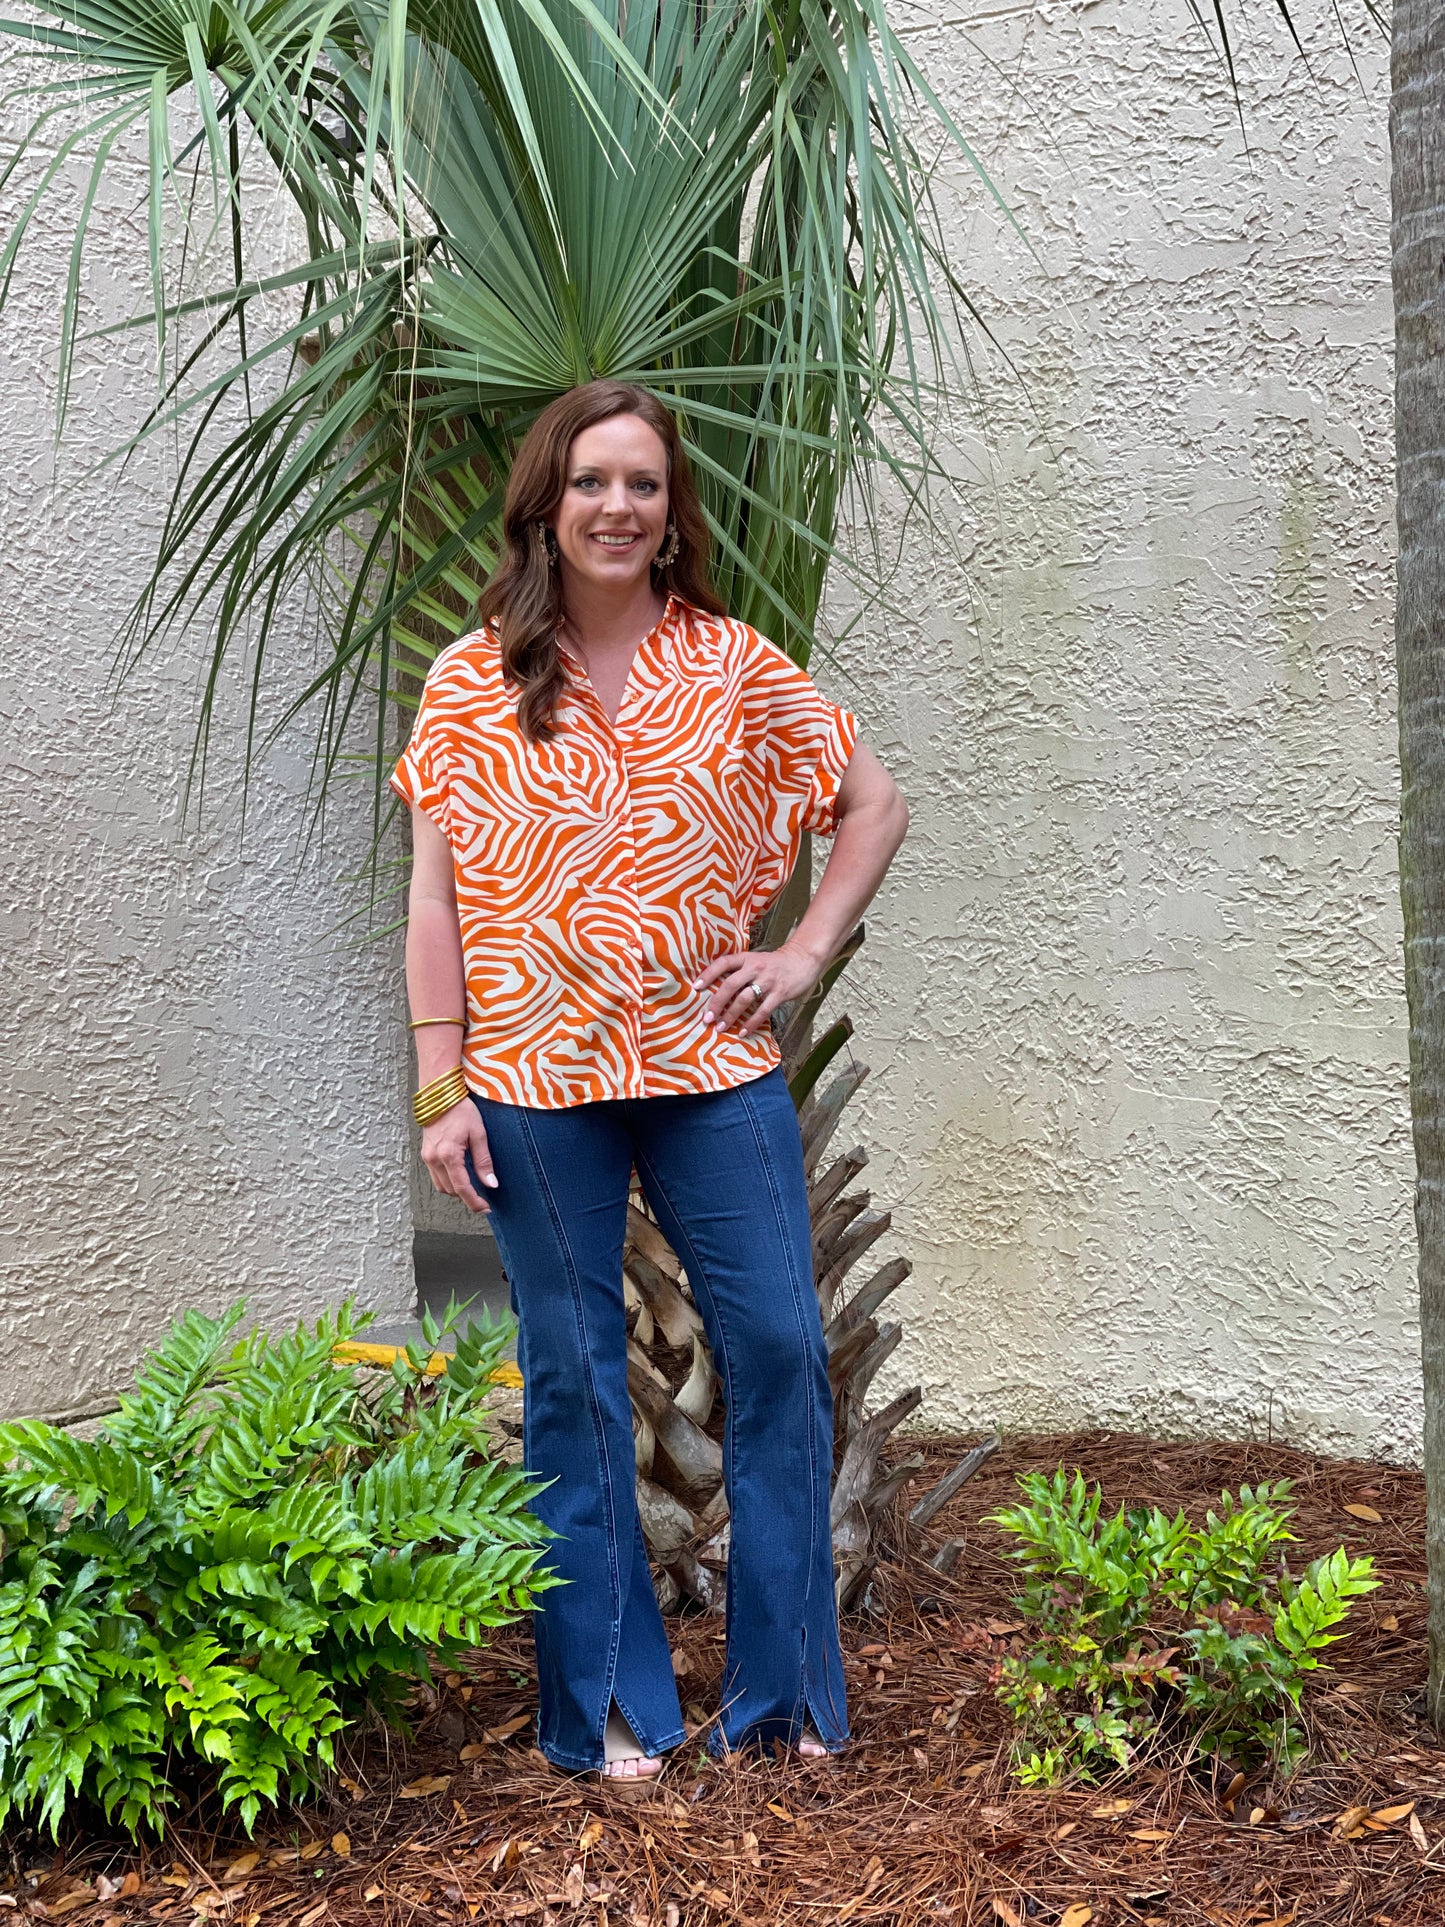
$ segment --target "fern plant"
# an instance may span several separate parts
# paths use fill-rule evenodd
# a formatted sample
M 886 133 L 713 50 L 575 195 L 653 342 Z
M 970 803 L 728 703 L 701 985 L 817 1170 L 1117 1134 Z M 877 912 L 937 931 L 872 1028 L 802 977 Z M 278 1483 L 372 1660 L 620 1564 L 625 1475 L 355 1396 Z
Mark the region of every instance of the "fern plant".
M 162 1829 L 180 1772 L 200 1773 L 251 1830 L 262 1807 L 302 1793 L 333 1765 L 334 1737 L 372 1706 L 393 1719 L 410 1682 L 483 1641 L 487 1630 L 528 1610 L 553 1579 L 537 1566 L 548 1533 L 527 1507 L 537 1489 L 520 1469 L 491 1457 L 484 1404 L 508 1331 L 504 1324 L 473 1325 L 460 1336 L 444 1377 L 430 1381 L 425 1363 L 443 1328 L 428 1320 L 426 1353 L 410 1347 L 384 1376 L 336 1361 L 336 1349 L 370 1322 L 347 1307 L 277 1340 L 257 1331 L 237 1337 L 243 1305 L 214 1320 L 193 1311 L 176 1323 L 100 1435 L 89 1442 L 37 1421 L 0 1425 L 0 1821 L 27 1816 L 55 1834 L 70 1803 L 89 1798 L 128 1830 Z
M 1104 1518 L 1100 1491 L 1062 1470 L 1020 1478 L 1025 1502 L 990 1515 L 1017 1543 L 1012 1550 L 1028 1578 L 1015 1604 L 1035 1628 L 1029 1651 L 1000 1661 L 998 1692 L 1018 1723 L 1014 1773 L 1027 1784 L 1054 1784 L 1071 1773 L 1089 1779 L 1100 1766 L 1128 1768 L 1164 1730 L 1177 1731 L 1181 1722 L 1198 1750 L 1243 1759 L 1267 1757 L 1287 1774 L 1303 1751 L 1295 1720 L 1306 1675 L 1318 1665 L 1321 1650 L 1338 1638 L 1353 1601 L 1376 1586 L 1370 1558 L 1351 1559 L 1342 1547 L 1293 1577 L 1280 1548 L 1291 1539 L 1288 1480 L 1225 1494 L 1200 1529 L 1155 1507 L 1126 1509 Z

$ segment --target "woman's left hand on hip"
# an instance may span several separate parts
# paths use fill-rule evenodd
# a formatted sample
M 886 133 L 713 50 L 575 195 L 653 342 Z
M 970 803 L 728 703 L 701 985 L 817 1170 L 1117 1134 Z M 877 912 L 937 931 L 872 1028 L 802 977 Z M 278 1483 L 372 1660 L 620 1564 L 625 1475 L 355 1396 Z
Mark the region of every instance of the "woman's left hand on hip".
M 814 988 L 823 967 L 817 958 L 786 943 L 778 950 L 734 952 L 714 960 L 696 979 L 693 988 L 707 994 L 703 1022 L 720 1030 L 735 1028 L 741 1036 L 762 1031 L 777 1007 L 795 1000 Z

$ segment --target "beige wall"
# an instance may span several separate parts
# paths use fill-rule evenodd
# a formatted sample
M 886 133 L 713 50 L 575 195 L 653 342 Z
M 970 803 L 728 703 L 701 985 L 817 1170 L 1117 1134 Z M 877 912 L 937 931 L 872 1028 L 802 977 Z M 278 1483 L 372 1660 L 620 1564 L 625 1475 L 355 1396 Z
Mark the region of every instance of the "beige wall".
M 1411 1457 L 1418 1423 L 1403 1035 L 1395 885 L 1386 154 L 1382 47 L 1361 28 L 1357 86 L 1323 4 L 1308 19 L 1313 81 L 1259 3 L 1239 52 L 1253 158 L 1183 0 L 953 8 L 928 0 L 896 16 L 1016 209 L 1044 266 L 1003 230 L 959 165 L 946 170 L 957 268 L 979 292 L 1022 381 L 980 347 L 977 393 L 957 402 L 956 555 L 906 539 L 893 607 L 817 667 L 903 777 L 915 823 L 848 998 L 873 1078 L 857 1128 L 876 1147 L 872 1180 L 916 1266 L 895 1380 L 924 1379 L 932 1424 L 1118 1424 L 1197 1434 L 1265 1431 L 1331 1447 Z M 357 1291 L 391 1311 L 410 1294 L 398 946 L 345 953 L 331 936 L 359 842 L 360 804 L 343 804 L 327 852 L 299 870 L 291 839 L 304 775 L 297 756 L 270 764 L 241 845 L 225 769 L 200 836 L 177 824 L 194 700 L 194 647 L 147 669 L 111 711 L 98 689 L 118 621 L 140 577 L 165 489 L 159 448 L 125 477 L 80 478 L 137 417 L 150 377 L 141 335 L 84 384 L 53 493 L 50 367 L 66 234 L 56 209 L 0 329 L 8 460 L 0 474 L 0 637 L 8 688 L 0 840 L 6 871 L 0 1115 L 0 1402 L 9 1412 L 75 1406 L 104 1393 L 175 1310 L 247 1290 L 269 1316 Z M 137 173 L 118 164 L 92 278 L 116 313 L 135 307 Z
M 87 356 L 65 447 L 53 459 L 53 360 L 68 238 L 59 200 L 43 218 L 0 327 L 0 418 L 6 425 L 0 484 L 0 669 L 5 687 L 0 814 L 0 1413 L 59 1412 L 103 1403 L 173 1316 L 193 1304 L 213 1311 L 244 1293 L 259 1318 L 288 1322 L 351 1294 L 393 1315 L 412 1300 L 404 1134 L 405 1042 L 396 939 L 356 952 L 334 932 L 351 899 L 338 878 L 366 849 L 363 798 L 344 799 L 321 849 L 302 861 L 297 844 L 307 774 L 302 747 L 267 759 L 241 837 L 234 754 L 238 708 L 228 708 L 200 830 L 180 823 L 203 637 L 147 664 L 114 702 L 103 687 L 117 632 L 151 553 L 167 481 L 165 450 L 156 443 L 124 474 L 86 475 L 135 425 L 153 394 L 150 341 L 142 332 Z M 88 280 L 99 296 L 91 324 L 142 309 L 143 175 L 123 157 L 111 162 Z M 311 659 L 299 626 L 284 669 L 288 682 Z
M 1259 6 L 1239 58 L 1253 158 L 1245 158 L 1225 85 L 1180 0 L 963 9 L 931 3 L 908 11 L 910 47 L 935 74 L 1043 258 L 1042 269 L 983 212 L 956 221 L 956 265 L 982 300 L 1020 379 L 981 347 L 979 394 L 958 439 L 976 479 L 957 497 L 957 558 L 908 540 L 890 617 L 842 646 L 834 687 L 854 699 L 914 805 L 914 825 L 851 997 L 858 1055 L 874 1066 L 864 1132 L 884 1147 L 871 1176 L 916 1266 L 893 1383 L 922 1378 L 936 1423 L 1153 1427 L 1182 1434 L 1277 1435 L 1345 1451 L 1413 1457 L 1419 1422 L 1404 1026 L 1394 848 L 1397 784 L 1392 657 L 1391 385 L 1385 54 L 1362 30 L 1357 84 L 1326 7 L 1308 10 L 1312 81 Z

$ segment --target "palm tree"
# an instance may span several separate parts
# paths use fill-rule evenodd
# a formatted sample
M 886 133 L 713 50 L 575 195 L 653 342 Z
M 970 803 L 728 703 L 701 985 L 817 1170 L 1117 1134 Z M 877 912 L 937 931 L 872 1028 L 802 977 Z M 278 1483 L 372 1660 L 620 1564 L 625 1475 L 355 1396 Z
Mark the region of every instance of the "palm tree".
M 965 144 L 873 0 L 706 0 L 100 0 L 55 0 L 32 25 L 2 23 L 40 62 L 37 112 L 0 179 L 32 169 L 31 190 L 0 253 L 1 299 L 34 216 L 74 159 L 88 157 L 60 326 L 61 421 L 80 327 L 85 251 L 96 188 L 118 139 L 143 126 L 149 153 L 148 253 L 160 376 L 157 404 L 131 446 L 164 429 L 183 453 L 151 574 L 122 644 L 128 664 L 172 627 L 204 619 L 212 659 L 196 744 L 201 771 L 213 697 L 238 643 L 251 649 L 252 743 L 309 707 L 316 720 L 317 807 L 344 758 L 371 763 L 378 851 L 390 809 L 382 779 L 425 666 L 461 625 L 495 558 L 501 495 L 516 444 L 542 405 L 577 382 L 603 374 L 642 382 L 678 410 L 708 514 L 726 603 L 806 663 L 830 565 L 869 575 L 869 559 L 839 555 L 834 536 L 850 496 L 862 524 L 879 477 L 927 510 L 931 413 L 967 304 L 948 264 L 914 127 L 923 105 L 939 140 Z M 863 1400 L 900 1330 L 873 1317 L 908 1270 L 895 1259 L 847 1299 L 844 1280 L 889 1224 L 852 1186 L 863 1152 L 820 1162 L 861 1070 L 815 1088 L 850 1032 L 845 1018 L 813 1042 L 817 997 L 789 1017 L 783 1044 L 808 1148 L 820 1282 L 838 1395 L 840 1591 L 849 1595 L 870 1569 L 873 1527 L 916 1462 L 881 1470 L 880 1447 L 922 1396 L 914 1389 L 867 1416 Z M 641 1498 L 664 1589 L 714 1599 L 726 1541 L 710 1360 L 675 1257 L 639 1212 L 627 1250 Z M 262 713 L 263 666 L 304 597 L 327 654 L 275 717 Z M 271 275 L 247 273 L 248 203 L 284 186 L 302 239 L 299 262 Z M 167 279 L 167 244 L 179 211 L 190 261 L 224 248 L 227 272 L 210 289 Z
M 251 644 L 255 689 L 278 623 L 308 597 L 330 655 L 273 726 L 310 704 L 319 720 L 321 794 L 340 754 L 369 740 L 380 770 L 397 703 L 471 602 L 495 558 L 496 514 L 513 447 L 541 405 L 575 383 L 605 373 L 646 383 L 679 409 L 710 517 L 727 605 L 806 661 L 843 500 L 868 496 L 880 472 L 921 501 L 929 478 L 930 373 L 946 368 L 963 297 L 946 263 L 925 164 L 902 118 L 906 95 L 933 98 L 875 0 L 664 1 L 643 10 L 601 0 L 64 0 L 32 27 L 0 22 L 50 68 L 39 110 L 0 179 L 28 166 L 54 121 L 64 132 L 0 250 L 1 296 L 32 218 L 73 158 L 90 155 L 61 318 L 61 421 L 79 328 L 85 247 L 98 181 L 118 139 L 139 123 L 150 142 L 149 251 L 162 389 L 135 441 L 164 428 L 181 439 L 181 469 L 149 584 L 127 631 L 132 656 L 173 625 L 204 613 L 212 644 L 211 690 L 240 638 Z M 277 275 L 246 277 L 246 207 L 258 166 L 287 189 L 304 241 L 302 261 Z M 211 290 L 167 289 L 168 210 L 180 197 L 188 244 L 228 238 L 228 276 Z M 962 138 L 938 108 L 939 138 Z
M 1398 544 L 1396 636 L 1402 788 L 1400 861 L 1410 1033 L 1411 1104 L 1417 1167 L 1416 1200 L 1423 1369 L 1430 1667 L 1427 1703 L 1432 1724 L 1445 1727 L 1445 726 L 1445 280 L 1445 14 L 1436 0 L 1395 0 L 1392 25 L 1392 265 L 1396 344 L 1396 459 Z

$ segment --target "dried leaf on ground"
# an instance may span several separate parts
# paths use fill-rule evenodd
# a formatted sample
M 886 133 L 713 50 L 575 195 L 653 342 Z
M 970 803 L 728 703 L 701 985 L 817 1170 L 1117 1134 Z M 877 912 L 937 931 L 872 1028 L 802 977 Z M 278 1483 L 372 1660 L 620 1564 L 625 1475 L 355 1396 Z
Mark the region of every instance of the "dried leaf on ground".
M 1369 1824 L 1376 1827 L 1387 1827 L 1393 1825 L 1406 1818 L 1413 1812 L 1416 1802 L 1412 1801 L 1375 1809 L 1369 1814 Z
M 1361 1838 L 1364 1832 L 1363 1822 L 1369 1817 L 1370 1809 L 1368 1805 L 1352 1805 L 1336 1816 L 1333 1828 L 1334 1837 L 1346 1840 Z

